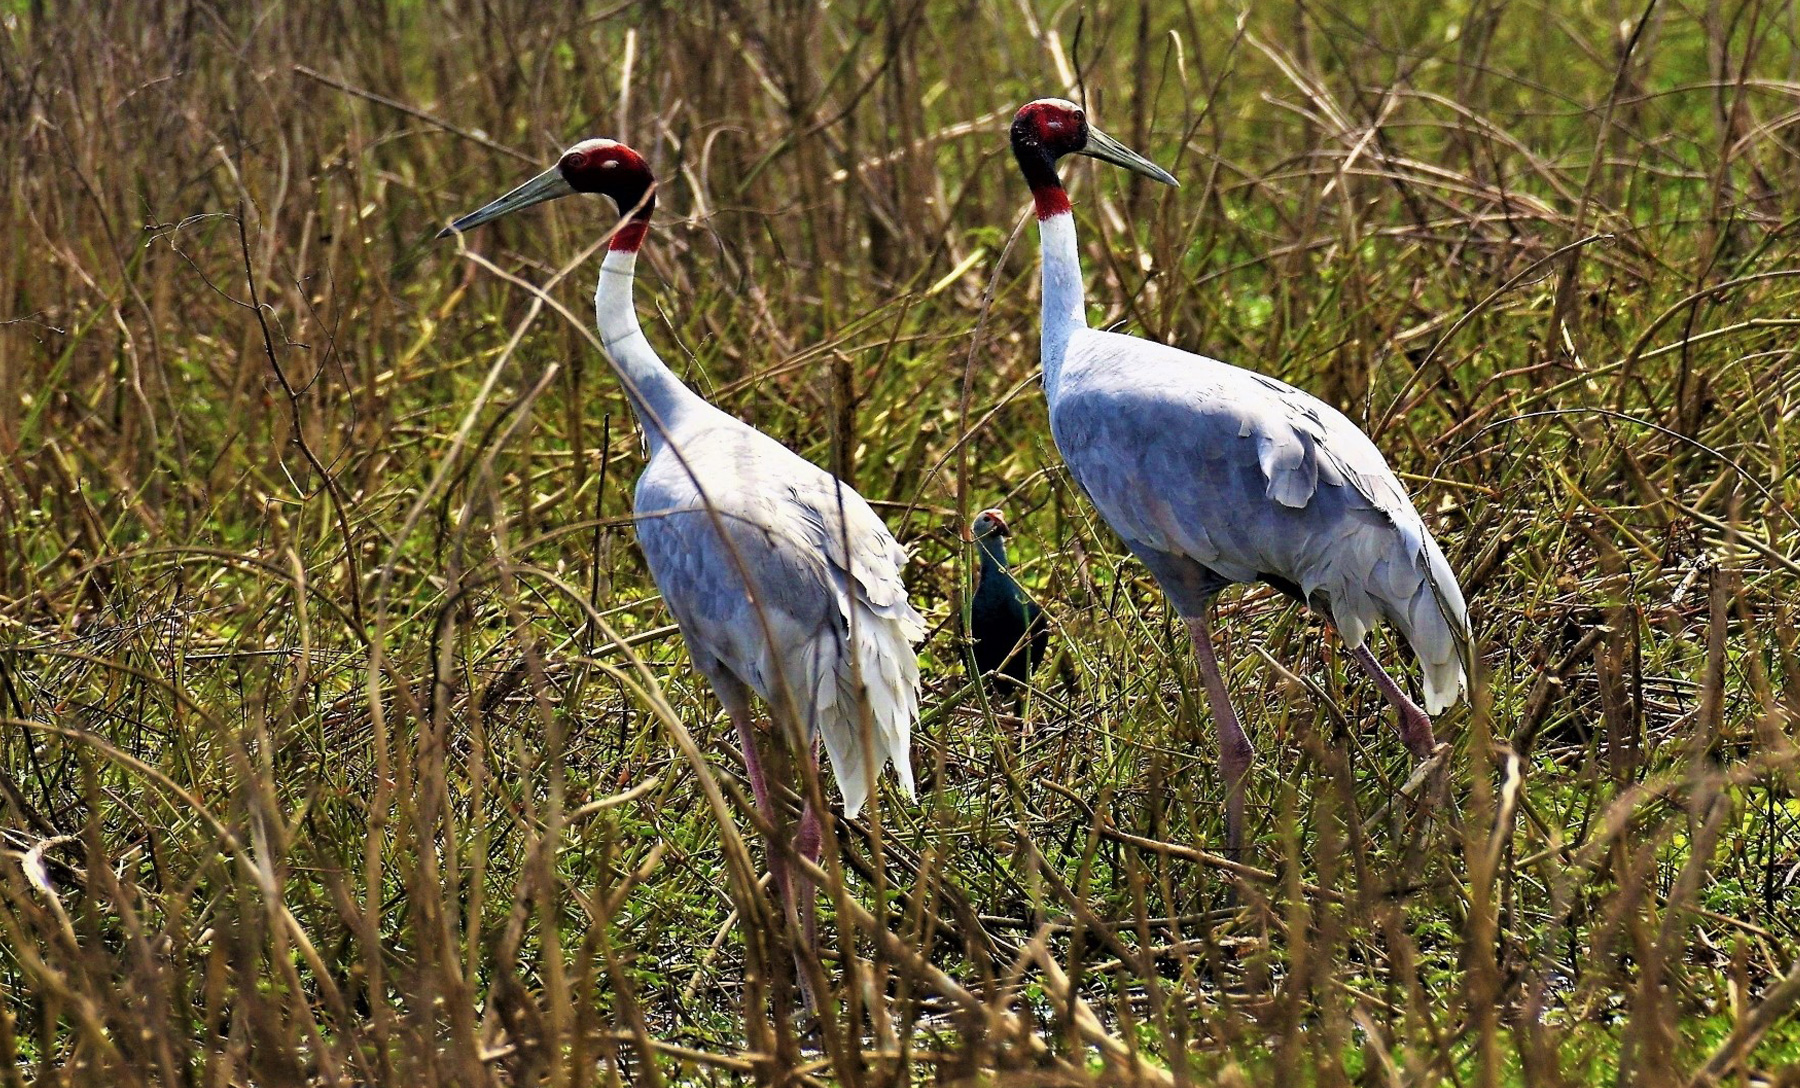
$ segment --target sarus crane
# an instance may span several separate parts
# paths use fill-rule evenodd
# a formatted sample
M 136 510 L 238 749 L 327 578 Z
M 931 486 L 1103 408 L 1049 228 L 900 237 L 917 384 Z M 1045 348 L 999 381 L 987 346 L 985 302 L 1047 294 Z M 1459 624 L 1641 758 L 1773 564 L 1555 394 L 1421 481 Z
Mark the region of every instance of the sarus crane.
M 607 195 L 619 209 L 594 300 L 601 343 L 642 427 L 647 457 L 633 501 L 636 534 L 649 570 L 683 637 L 695 667 L 710 683 L 735 726 L 755 801 L 772 828 L 785 828 L 759 748 L 751 694 L 761 696 L 777 725 L 774 733 L 794 739 L 807 766 L 816 767 L 817 742 L 823 739 L 849 818 L 860 813 L 883 767 L 891 761 L 904 794 L 914 795 L 908 741 L 918 714 L 919 676 L 914 648 L 926 626 L 908 600 L 902 576 L 907 554 L 861 496 L 846 484 L 764 434 L 704 401 L 667 367 L 643 335 L 632 300 L 636 260 L 655 206 L 655 178 L 641 154 L 611 139 L 588 139 L 572 146 L 545 172 L 450 225 L 442 235 L 468 230 L 535 204 L 578 193 Z M 804 875 L 791 871 L 780 843 L 770 843 L 769 864 L 790 928 L 798 916 L 807 951 L 816 948 L 816 892 Z M 791 843 L 798 855 L 816 861 L 821 851 L 821 815 L 807 802 Z M 796 945 L 797 974 L 807 1005 L 816 1008 L 816 998 Z
M 1330 618 L 1356 662 L 1399 713 L 1401 738 L 1416 759 L 1428 759 L 1435 751 L 1431 718 L 1458 700 L 1470 671 L 1472 637 L 1463 595 L 1442 552 L 1374 443 L 1337 409 L 1275 378 L 1137 337 L 1088 328 L 1072 206 L 1058 175 L 1058 161 L 1069 154 L 1088 155 L 1174 187 L 1175 177 L 1091 126 L 1082 108 L 1050 97 L 1020 108 L 1009 131 L 1014 156 L 1033 194 L 1042 250 L 1041 360 L 1053 438 L 1071 474 L 1128 548 L 1151 572 L 1190 632 L 1218 736 L 1220 769 L 1226 788 L 1227 847 L 1234 857 L 1242 854 L 1245 781 L 1254 752 L 1230 700 L 1211 641 L 1208 613 L 1215 596 L 1231 584 L 1261 581 Z M 1421 665 L 1425 710 L 1382 668 L 1366 644 L 1370 630 L 1384 618 L 1405 636 Z

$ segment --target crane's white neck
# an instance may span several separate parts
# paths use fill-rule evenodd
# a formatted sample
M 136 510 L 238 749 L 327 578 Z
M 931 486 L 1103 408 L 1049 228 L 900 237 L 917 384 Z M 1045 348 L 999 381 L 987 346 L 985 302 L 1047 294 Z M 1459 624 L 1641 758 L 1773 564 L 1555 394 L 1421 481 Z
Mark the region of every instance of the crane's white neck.
M 1086 327 L 1084 288 L 1073 216 L 1064 197 L 1058 207 L 1040 198 L 1038 202 L 1042 273 L 1041 360 L 1046 398 L 1054 404 L 1060 392 L 1060 380 L 1064 358 L 1072 333 Z
M 595 297 L 596 317 L 603 347 L 628 396 L 643 429 L 649 453 L 653 455 L 666 443 L 668 434 L 677 428 L 683 417 L 704 402 L 677 378 L 650 346 L 640 327 L 633 300 L 636 249 L 610 248 L 604 260 Z

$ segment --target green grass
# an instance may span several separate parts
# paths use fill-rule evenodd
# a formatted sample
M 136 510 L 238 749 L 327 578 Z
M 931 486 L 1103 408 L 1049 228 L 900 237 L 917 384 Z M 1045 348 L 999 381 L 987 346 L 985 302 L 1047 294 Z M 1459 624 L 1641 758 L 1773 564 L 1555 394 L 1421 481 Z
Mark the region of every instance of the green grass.
M 801 1083 L 1491 1085 L 1800 1083 L 1795 679 L 1800 676 L 1800 408 L 1796 16 L 1786 5 L 1421 4 L 1222 6 L 559 4 L 9 5 L 0 21 L 0 172 L 11 242 L 0 255 L 0 1067 L 6 1084 Z M 1227 882 L 1212 727 L 1179 623 L 1060 468 L 1036 385 L 1036 245 L 1003 127 L 1023 100 L 1079 91 L 1103 127 L 1183 179 L 1174 192 L 1082 163 L 1071 171 L 1094 320 L 1257 368 L 1327 398 L 1368 429 L 1407 484 L 1471 597 L 1486 676 L 1475 701 L 1440 720 L 1455 754 L 1429 805 L 1398 795 L 1411 766 L 1378 694 L 1344 669 L 1334 636 L 1263 589 L 1228 594 L 1217 623 L 1230 684 L 1254 741 L 1251 878 Z M 796 1024 L 782 935 L 748 880 L 763 858 L 728 726 L 672 631 L 631 541 L 636 425 L 587 328 L 604 207 L 571 200 L 514 217 L 459 246 L 430 235 L 590 134 L 631 141 L 664 179 L 638 292 L 651 343 L 715 403 L 853 480 L 915 554 L 906 578 L 930 621 L 918 799 L 833 828 L 824 966 L 840 1003 L 813 1036 Z M 1079 685 L 1051 676 L 1017 721 L 964 684 L 958 615 L 970 564 L 958 520 L 990 504 L 1007 508 L 1023 579 L 1045 602 Z

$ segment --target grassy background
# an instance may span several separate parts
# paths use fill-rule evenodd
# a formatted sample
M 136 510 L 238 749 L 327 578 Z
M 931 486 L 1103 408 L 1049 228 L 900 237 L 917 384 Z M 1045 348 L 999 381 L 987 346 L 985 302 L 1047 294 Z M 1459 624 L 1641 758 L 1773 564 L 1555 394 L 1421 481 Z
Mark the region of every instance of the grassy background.
M 1800 803 L 1796 799 L 1800 223 L 1800 14 L 1765 0 L 1313 4 L 929 2 L 47 4 L 0 4 L 0 180 L 9 235 L 0 266 L 0 1079 L 11 1085 L 793 1083 L 1800 1084 Z M 1367 426 L 1411 489 L 1470 595 L 1488 677 L 1475 703 L 1443 718 L 1450 773 L 1412 793 L 1389 712 L 1316 622 L 1260 589 L 1228 596 L 1219 621 L 1231 685 L 1260 755 L 1250 783 L 1252 853 L 1230 898 L 1211 727 L 1178 624 L 1059 468 L 1036 388 L 1035 245 L 1003 127 L 1019 102 L 1048 93 L 1084 96 L 1099 124 L 1183 178 L 1173 192 L 1083 162 L 1071 171 L 1096 320 L 1249 365 L 1318 393 Z M 664 179 L 638 294 L 651 342 L 714 402 L 853 480 L 915 553 L 908 584 L 931 620 L 919 798 L 834 827 L 825 961 L 842 1003 L 811 1035 L 795 1022 L 781 937 L 751 882 L 760 856 L 729 731 L 657 604 L 625 520 L 639 453 L 629 412 L 589 333 L 588 301 L 608 208 L 574 200 L 515 217 L 459 246 L 429 236 L 591 134 L 629 140 Z M 994 503 L 1008 508 L 1026 581 L 1048 606 L 1078 685 L 1053 681 L 1014 719 L 963 684 L 956 605 L 969 573 L 957 517 Z

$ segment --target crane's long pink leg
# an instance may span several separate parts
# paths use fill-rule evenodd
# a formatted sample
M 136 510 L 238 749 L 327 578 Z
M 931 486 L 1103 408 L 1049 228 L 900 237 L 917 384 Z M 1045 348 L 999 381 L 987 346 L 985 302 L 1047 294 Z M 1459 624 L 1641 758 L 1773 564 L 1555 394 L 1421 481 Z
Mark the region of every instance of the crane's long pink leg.
M 1405 692 L 1402 688 L 1385 670 L 1374 656 L 1365 643 L 1351 651 L 1351 657 L 1374 682 L 1400 716 L 1400 733 L 1403 741 L 1414 756 L 1422 760 L 1430 757 L 1436 746 L 1430 717 Z
M 1242 856 L 1245 782 L 1255 753 L 1232 705 L 1211 643 L 1209 622 L 1204 615 L 1183 618 L 1195 646 L 1219 741 L 1219 765 L 1227 790 L 1226 813 L 1228 854 L 1235 860 Z
M 817 865 L 822 853 L 822 821 L 809 799 L 805 804 L 795 835 L 794 848 L 800 856 Z M 800 886 L 799 913 L 806 948 L 817 950 L 817 892 L 808 876 L 801 874 L 797 882 Z M 818 743 L 816 739 L 808 748 L 808 758 L 815 777 L 818 769 Z
M 783 824 L 758 752 L 756 732 L 751 715 L 746 711 L 731 710 L 731 714 L 738 733 L 747 772 L 758 809 L 778 835 Z M 777 888 L 790 934 L 799 928 L 797 913 L 801 910 L 793 873 L 779 842 L 770 841 L 767 852 L 771 877 Z M 797 945 L 793 949 L 797 981 L 807 1010 L 814 1010 L 818 1007 L 809 976 L 802 966 L 803 949 Z M 807 893 L 806 898 L 812 898 L 810 881 L 803 876 L 799 879 Z

